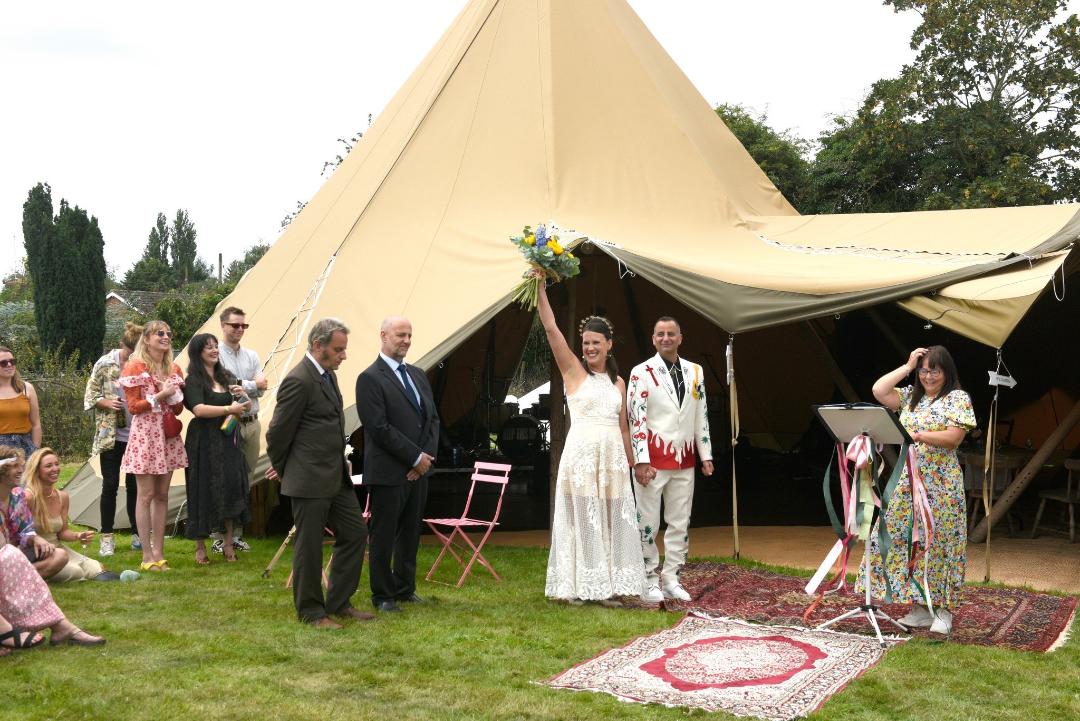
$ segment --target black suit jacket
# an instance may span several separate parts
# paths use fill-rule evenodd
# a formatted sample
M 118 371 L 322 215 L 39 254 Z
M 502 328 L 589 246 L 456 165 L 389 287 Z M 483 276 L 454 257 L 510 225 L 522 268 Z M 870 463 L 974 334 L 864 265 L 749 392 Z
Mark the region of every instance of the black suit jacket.
M 406 474 L 414 465 L 421 451 L 436 456 L 440 424 L 431 388 L 425 374 L 407 364 L 406 369 L 421 398 L 424 414 L 420 413 L 406 395 L 407 391 L 399 377 L 381 357 L 358 376 L 356 384 L 356 405 L 359 417 L 364 429 L 364 485 L 402 485 L 407 483 Z
M 278 389 L 274 413 L 266 432 L 267 452 L 271 465 L 281 477 L 281 492 L 287 496 L 305 498 L 325 498 L 334 496 L 350 483 L 344 455 L 345 437 L 342 401 L 326 383 L 312 362 L 306 356 L 286 376 Z M 327 371 L 336 382 L 334 371 Z

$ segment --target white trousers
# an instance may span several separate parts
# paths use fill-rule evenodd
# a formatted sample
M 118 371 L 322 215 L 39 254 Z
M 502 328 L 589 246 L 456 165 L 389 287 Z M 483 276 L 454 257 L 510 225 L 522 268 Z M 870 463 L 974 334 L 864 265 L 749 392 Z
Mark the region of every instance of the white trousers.
M 675 470 L 658 470 L 655 478 L 646 487 L 636 482 L 638 521 L 648 586 L 657 585 L 661 580 L 665 586 L 677 583 L 680 569 L 685 564 L 688 547 L 688 529 L 694 490 L 695 468 Z M 664 537 L 665 559 L 661 573 L 659 561 L 659 550 L 656 544 L 662 501 L 667 528 Z

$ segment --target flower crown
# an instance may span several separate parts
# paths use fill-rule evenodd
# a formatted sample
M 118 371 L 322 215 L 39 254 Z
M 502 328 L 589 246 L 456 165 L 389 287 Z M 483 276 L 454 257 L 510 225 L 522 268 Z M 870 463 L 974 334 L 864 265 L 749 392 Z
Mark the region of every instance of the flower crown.
M 578 331 L 580 336 L 585 330 L 585 326 L 591 321 L 595 320 L 604 324 L 607 328 L 610 335 L 614 338 L 614 328 L 612 323 L 606 318 L 601 316 L 591 315 L 584 318 L 579 322 Z

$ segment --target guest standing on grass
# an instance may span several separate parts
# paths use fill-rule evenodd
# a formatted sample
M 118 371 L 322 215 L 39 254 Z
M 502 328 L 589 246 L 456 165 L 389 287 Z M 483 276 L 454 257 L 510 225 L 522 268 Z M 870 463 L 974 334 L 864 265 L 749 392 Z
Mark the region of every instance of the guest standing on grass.
M 164 556 L 164 537 L 169 489 L 174 469 L 187 467 L 188 461 L 182 437 L 167 435 L 165 414 L 179 415 L 183 409 L 183 376 L 178 366 L 173 363 L 171 330 L 165 322 L 157 320 L 147 323 L 132 355 L 124 367 L 120 380 L 132 419 L 128 443 L 121 465 L 121 471 L 135 474 L 138 488 L 136 515 L 142 548 L 142 571 L 168 571 L 168 563 Z
M 249 474 L 249 485 L 253 486 L 258 482 L 266 485 L 265 505 L 268 509 L 278 506 L 279 483 L 265 478 L 255 479 L 254 474 L 261 451 L 262 427 L 259 417 L 259 397 L 266 391 L 268 386 L 259 357 L 251 348 L 241 347 L 241 342 L 249 326 L 244 311 L 231 305 L 221 312 L 219 319 L 221 326 L 220 362 L 228 372 L 232 373 L 243 388 L 243 392 L 251 402 L 251 407 L 239 417 L 239 444 L 247 463 Z M 249 551 L 250 547 L 242 538 L 242 529 L 234 526 L 233 545 L 236 550 Z M 212 550 L 217 553 L 222 545 L 220 534 L 212 534 L 215 538 Z
M 98 455 L 102 477 L 102 490 L 100 500 L 101 532 L 98 556 L 103 558 L 113 556 L 115 549 L 114 522 L 123 455 L 126 450 L 131 424 L 131 415 L 123 398 L 123 390 L 119 382 L 122 370 L 142 335 L 144 327 L 128 322 L 119 347 L 103 355 L 94 365 L 84 393 L 84 410 L 94 410 L 95 430 L 91 454 Z M 135 476 L 130 473 L 125 473 L 126 510 L 131 529 L 133 550 L 141 550 L 136 523 L 137 488 Z
M 439 435 L 440 421 L 426 374 L 404 362 L 412 341 L 412 327 L 407 318 L 391 315 L 380 326 L 380 355 L 356 380 L 356 408 L 364 430 L 364 485 L 369 492 L 371 519 L 370 580 L 373 606 L 383 612 L 400 612 L 399 603 L 422 603 L 423 599 L 416 593 L 416 560 L 428 487 L 428 477 L 433 468 Z
M 58 583 L 96 578 L 105 572 L 104 566 L 99 562 L 63 545 L 64 541 L 81 543 L 85 547 L 94 537 L 93 531 L 86 530 L 77 532 L 69 527 L 69 516 L 70 500 L 68 493 L 57 488 L 61 466 L 58 456 L 51 448 L 43 447 L 31 455 L 25 466 L 22 483 L 27 490 L 27 497 L 33 516 L 35 528 L 43 539 L 65 551 L 67 558 L 66 565 L 49 578 L 49 582 Z M 116 579 L 115 573 L 104 578 Z
M 14 355 L 10 349 L 0 346 L 0 444 L 11 446 L 20 449 L 26 458 L 40 446 L 42 433 L 38 400 L 35 388 L 30 383 L 23 380 L 18 372 Z
M 931 632 L 946 634 L 951 633 L 953 614 L 961 602 L 966 563 L 966 521 L 963 476 L 956 449 L 976 423 L 970 397 L 961 389 L 955 364 L 947 349 L 939 345 L 913 350 L 905 364 L 879 378 L 873 386 L 873 395 L 883 405 L 900 413 L 900 421 L 915 443 L 918 473 L 921 477 L 933 522 L 932 535 L 929 544 L 909 545 L 913 514 L 922 501 L 918 494 L 913 497 L 912 481 L 906 468 L 888 505 L 884 520 L 892 542 L 886 563 L 882 563 L 876 523 L 870 534 L 873 596 L 886 598 L 884 579 L 888 578 L 894 601 L 909 604 L 912 610 L 898 622 L 908 627 L 929 627 Z M 917 383 L 899 387 L 914 372 Z
M 42 578 L 49 578 L 64 568 L 67 562 L 67 551 L 50 543 L 36 532 L 33 520 L 33 513 L 20 484 L 23 472 L 23 457 L 21 449 L 0 444 L 0 520 L 7 542 L 19 548 Z
M 612 354 L 613 329 L 606 317 L 587 316 L 580 325 L 581 357 L 576 357 L 558 327 L 542 282 L 538 294 L 539 316 L 563 380 L 572 420 L 559 465 L 555 494 L 551 546 L 544 595 L 576 604 L 593 600 L 609 606 L 620 606 L 619 596 L 638 596 L 644 591 L 645 573 L 636 520 L 637 515 L 630 477 L 633 457 L 625 408 L 626 389 Z
M 195 560 L 200 566 L 209 564 L 205 542 L 213 529 L 224 528 L 222 553 L 228 563 L 237 561 L 232 532 L 249 519 L 248 497 L 249 483 L 247 465 L 239 444 L 240 425 L 237 419 L 250 411 L 251 406 L 236 378 L 220 364 L 218 341 L 212 334 L 204 333 L 193 336 L 188 345 L 189 360 L 184 399 L 185 406 L 194 414 L 186 435 L 186 448 L 189 464 L 186 470 L 187 518 L 186 535 L 196 541 Z
M 352 607 L 350 600 L 358 586 L 368 533 L 345 461 L 345 423 L 342 399 L 335 372 L 346 357 L 349 329 L 334 317 L 317 320 L 309 334 L 307 354 L 283 379 L 278 389 L 276 406 L 267 430 L 268 480 L 280 479 L 282 492 L 291 499 L 295 536 L 293 560 L 293 599 L 299 619 L 319 628 L 339 629 L 343 626 L 328 616 L 370 621 L 374 616 Z M 324 528 L 329 528 L 334 535 L 333 557 L 325 599 L 321 588 Z

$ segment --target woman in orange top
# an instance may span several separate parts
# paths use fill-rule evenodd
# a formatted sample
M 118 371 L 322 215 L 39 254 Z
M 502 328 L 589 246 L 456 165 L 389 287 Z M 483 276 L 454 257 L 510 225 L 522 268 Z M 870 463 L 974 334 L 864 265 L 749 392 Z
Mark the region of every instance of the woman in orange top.
M 151 321 L 144 326 L 142 335 L 124 368 L 119 382 L 123 388 L 132 420 L 127 447 L 121 465 L 121 471 L 135 474 L 137 485 L 136 517 L 143 555 L 142 571 L 168 571 L 168 564 L 164 557 L 164 535 L 169 491 L 173 470 L 189 465 L 181 436 L 166 437 L 163 416 L 167 412 L 179 415 L 183 409 L 183 377 L 179 367 L 173 363 L 171 330 L 164 321 Z
M 22 450 L 27 457 L 38 449 L 41 442 L 41 428 L 38 399 L 34 387 L 22 379 L 16 367 L 16 362 L 10 349 L 0 346 L 0 444 L 11 446 Z

